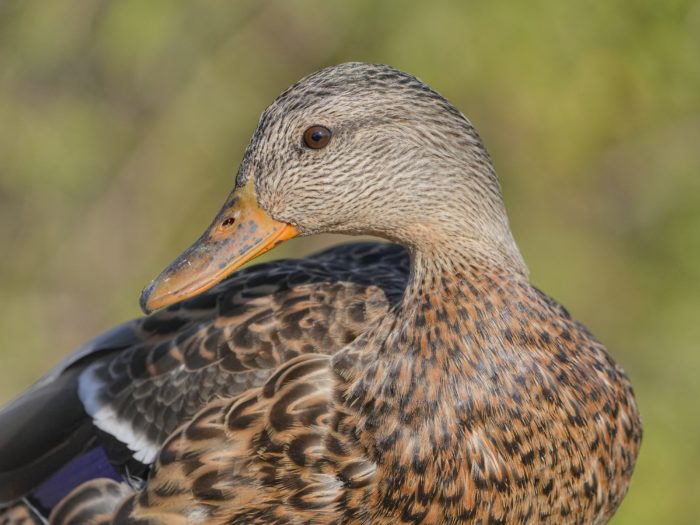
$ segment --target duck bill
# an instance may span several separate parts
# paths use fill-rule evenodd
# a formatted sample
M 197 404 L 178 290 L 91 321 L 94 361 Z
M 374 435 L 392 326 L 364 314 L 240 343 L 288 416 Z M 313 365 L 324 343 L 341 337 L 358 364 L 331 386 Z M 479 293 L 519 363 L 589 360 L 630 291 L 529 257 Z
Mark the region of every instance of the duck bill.
M 143 290 L 140 301 L 141 307 L 146 314 L 199 294 L 209 289 L 249 261 L 273 248 L 282 242 L 296 236 L 298 232 L 294 226 L 273 219 L 259 206 L 255 195 L 254 184 L 252 178 L 243 186 L 234 190 L 211 225 L 195 243 L 177 258 L 156 278 Z

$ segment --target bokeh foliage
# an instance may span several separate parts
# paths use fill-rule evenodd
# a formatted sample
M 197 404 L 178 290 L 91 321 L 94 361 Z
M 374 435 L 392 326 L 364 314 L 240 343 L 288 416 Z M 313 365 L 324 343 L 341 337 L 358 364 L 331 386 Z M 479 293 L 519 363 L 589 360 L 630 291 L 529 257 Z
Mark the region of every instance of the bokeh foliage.
M 78 344 L 118 322 L 138 315 L 137 299 L 141 287 L 205 228 L 232 185 L 237 164 L 262 109 L 289 83 L 322 66 L 350 60 L 388 63 L 416 74 L 444 94 L 470 117 L 490 148 L 503 183 L 513 228 L 536 284 L 563 302 L 602 339 L 633 379 L 645 424 L 645 438 L 633 486 L 614 524 L 695 523 L 700 512 L 700 320 L 700 2 L 694 0 L 471 2 L 258 0 L 178 2 L 166 1 L 0 0 L 0 385 L 0 401 L 8 400 Z M 331 240 L 294 241 L 273 256 L 303 254 Z

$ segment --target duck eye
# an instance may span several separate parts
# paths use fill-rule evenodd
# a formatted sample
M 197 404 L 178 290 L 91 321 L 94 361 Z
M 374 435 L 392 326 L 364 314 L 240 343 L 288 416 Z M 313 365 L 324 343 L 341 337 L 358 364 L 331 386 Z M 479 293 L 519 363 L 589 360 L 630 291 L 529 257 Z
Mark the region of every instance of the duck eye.
M 327 128 L 322 126 L 311 126 L 304 132 L 303 139 L 306 146 L 312 149 L 321 149 L 328 145 L 332 135 L 331 131 Z

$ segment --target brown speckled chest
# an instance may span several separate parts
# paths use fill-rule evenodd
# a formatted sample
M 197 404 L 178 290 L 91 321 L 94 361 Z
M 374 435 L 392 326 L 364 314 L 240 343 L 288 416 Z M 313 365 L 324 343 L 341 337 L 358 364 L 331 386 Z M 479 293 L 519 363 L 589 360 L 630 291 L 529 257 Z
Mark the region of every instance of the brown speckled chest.
M 364 486 L 347 486 L 347 513 L 352 523 L 583 523 L 605 522 L 624 497 L 642 436 L 637 411 L 628 379 L 584 326 L 573 321 L 562 307 L 523 280 L 509 276 L 476 272 L 424 282 L 401 306 L 401 313 L 387 319 L 381 330 L 388 335 L 375 350 L 363 340 L 333 357 L 333 363 L 339 384 L 336 394 L 337 415 L 332 434 L 351 455 L 364 451 L 364 459 L 372 462 L 376 471 Z

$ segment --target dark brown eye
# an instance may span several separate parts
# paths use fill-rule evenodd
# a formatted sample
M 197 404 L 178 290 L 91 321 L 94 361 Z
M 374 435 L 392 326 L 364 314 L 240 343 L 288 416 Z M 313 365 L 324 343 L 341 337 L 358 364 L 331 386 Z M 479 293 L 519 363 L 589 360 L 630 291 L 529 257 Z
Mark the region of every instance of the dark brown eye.
M 312 126 L 305 131 L 303 137 L 304 142 L 309 148 L 316 149 L 321 149 L 328 145 L 332 135 L 331 131 L 327 128 L 322 126 Z

